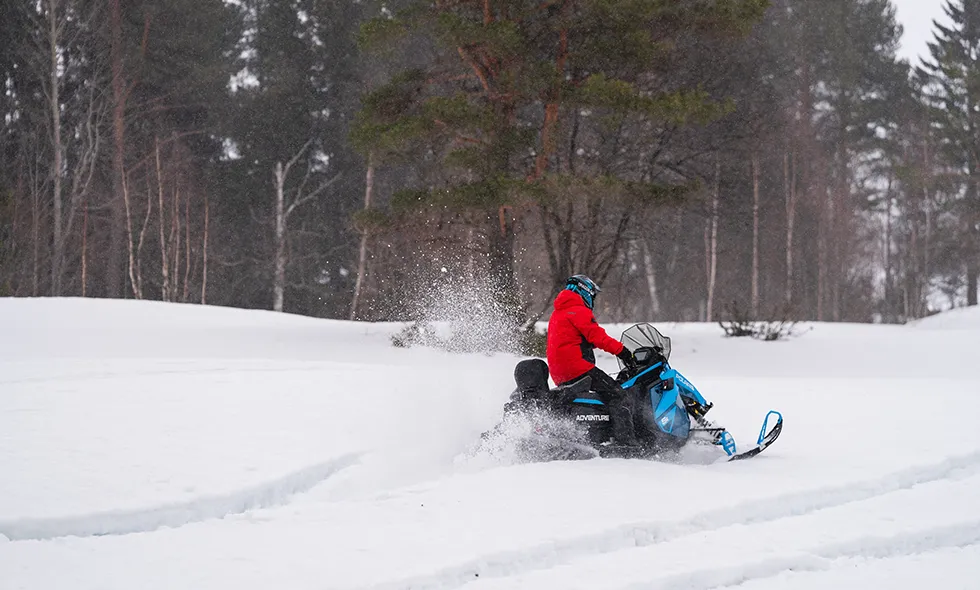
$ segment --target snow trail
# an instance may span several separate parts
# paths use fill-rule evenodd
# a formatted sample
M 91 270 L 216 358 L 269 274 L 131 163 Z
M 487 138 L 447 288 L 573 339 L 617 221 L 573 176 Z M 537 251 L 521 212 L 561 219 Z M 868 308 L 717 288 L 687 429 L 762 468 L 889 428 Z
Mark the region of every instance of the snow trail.
M 660 521 L 630 524 L 599 533 L 566 539 L 533 547 L 483 556 L 466 563 L 446 568 L 429 575 L 391 581 L 365 587 L 364 590 L 455 588 L 479 579 L 513 576 L 555 567 L 583 557 L 664 543 L 686 536 L 736 525 L 751 525 L 800 516 L 826 509 L 867 500 L 920 485 L 980 473 L 980 451 L 949 458 L 934 464 L 918 466 L 866 481 L 769 497 L 700 513 L 680 521 Z
M 71 536 L 80 537 L 129 534 L 152 531 L 164 527 L 175 528 L 202 521 L 219 519 L 253 510 L 284 505 L 295 495 L 308 491 L 359 460 L 359 454 L 347 454 L 294 472 L 268 482 L 226 494 L 200 497 L 189 501 L 136 510 L 105 512 L 59 518 L 24 519 L 0 521 L 0 537 L 5 537 L 11 541 L 42 540 Z
M 787 571 L 800 572 L 829 570 L 835 560 L 854 558 L 887 559 L 931 552 L 944 549 L 969 547 L 980 543 L 980 520 L 962 524 L 919 530 L 890 537 L 868 537 L 844 543 L 831 544 L 814 550 L 793 555 L 775 557 L 748 564 L 687 573 L 642 583 L 624 586 L 619 590 L 710 590 L 741 585 L 749 581 L 774 577 Z

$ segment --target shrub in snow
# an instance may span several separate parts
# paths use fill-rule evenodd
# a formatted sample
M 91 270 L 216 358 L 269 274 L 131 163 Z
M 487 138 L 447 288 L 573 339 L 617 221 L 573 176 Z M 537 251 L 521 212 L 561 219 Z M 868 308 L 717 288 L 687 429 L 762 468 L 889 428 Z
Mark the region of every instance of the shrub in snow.
M 728 314 L 732 319 L 718 322 L 727 337 L 749 337 L 765 341 L 773 341 L 790 338 L 802 333 L 799 327 L 799 322 L 787 319 L 765 320 L 749 319 L 750 315 L 746 310 L 733 303 L 728 309 Z M 791 315 L 786 309 L 780 315 L 785 318 Z

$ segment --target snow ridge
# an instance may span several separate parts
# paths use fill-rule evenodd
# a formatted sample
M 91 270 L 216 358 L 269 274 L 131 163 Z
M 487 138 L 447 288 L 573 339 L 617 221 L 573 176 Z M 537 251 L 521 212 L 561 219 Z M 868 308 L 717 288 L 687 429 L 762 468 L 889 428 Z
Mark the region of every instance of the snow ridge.
M 746 564 L 667 577 L 660 580 L 628 585 L 620 590 L 706 590 L 739 585 L 752 580 L 774 577 L 785 572 L 818 571 L 831 569 L 833 560 L 852 558 L 886 559 L 951 548 L 963 548 L 980 543 L 980 521 L 921 530 L 890 537 L 869 537 L 843 543 L 829 545 L 810 551 L 787 556 L 781 556 Z
M 583 557 L 664 543 L 689 535 L 741 524 L 759 524 L 804 515 L 821 510 L 867 500 L 919 485 L 980 473 L 980 451 L 967 454 L 950 458 L 938 463 L 910 468 L 872 480 L 754 500 L 698 514 L 684 520 L 669 522 L 659 521 L 621 526 L 604 532 L 560 540 L 520 550 L 492 554 L 428 575 L 369 586 L 370 590 L 449 588 L 458 587 L 478 579 L 512 576 L 554 567 Z M 817 558 L 804 558 L 804 565 L 819 563 Z M 973 529 L 966 529 L 969 534 L 977 533 L 975 524 Z
M 20 519 L 0 522 L 0 538 L 5 537 L 11 541 L 32 540 L 43 540 L 69 536 L 84 537 L 148 532 L 164 527 L 177 528 L 188 524 L 222 518 L 252 510 L 285 505 L 293 496 L 307 491 L 358 461 L 359 454 L 348 454 L 327 461 L 312 465 L 274 480 L 248 488 L 222 495 L 206 496 L 184 502 L 136 510 L 103 512 L 58 518 Z

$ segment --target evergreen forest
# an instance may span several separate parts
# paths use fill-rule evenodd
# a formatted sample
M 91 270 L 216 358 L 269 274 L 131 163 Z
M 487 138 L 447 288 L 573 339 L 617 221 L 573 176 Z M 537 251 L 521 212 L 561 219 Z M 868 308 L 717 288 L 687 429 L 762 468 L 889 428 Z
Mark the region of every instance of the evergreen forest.
M 897 57 L 903 32 L 889 0 L 38 0 L 0 0 L 0 295 L 126 298 L 275 310 L 318 317 L 372 321 L 409 320 L 450 293 L 472 293 L 517 327 L 548 316 L 553 297 L 570 274 L 587 273 L 603 287 L 595 309 L 602 321 L 719 321 L 733 318 L 901 323 L 953 307 L 976 305 L 980 270 L 980 0 L 942 0 L 951 25 L 934 25 L 928 56 L 914 64 Z

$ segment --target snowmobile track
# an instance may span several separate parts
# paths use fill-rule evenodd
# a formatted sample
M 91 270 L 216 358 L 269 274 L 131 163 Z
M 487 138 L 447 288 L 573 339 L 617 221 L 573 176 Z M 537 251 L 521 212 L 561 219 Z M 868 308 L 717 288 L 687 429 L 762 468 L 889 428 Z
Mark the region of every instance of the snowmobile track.
M 325 362 L 305 362 L 305 366 L 241 366 L 229 367 L 219 364 L 212 363 L 193 368 L 140 368 L 128 370 L 98 370 L 84 369 L 74 371 L 70 370 L 38 377 L 29 377 L 9 379 L 0 379 L 0 386 L 7 386 L 59 382 L 69 379 L 75 381 L 109 380 L 131 378 L 143 379 L 167 376 L 214 376 L 237 375 L 248 373 L 295 373 L 308 372 L 313 373 L 323 371 Z M 343 363 L 331 363 L 337 365 Z
M 925 553 L 950 548 L 964 548 L 980 543 L 980 520 L 962 524 L 918 530 L 890 537 L 867 537 L 852 541 L 828 545 L 814 550 L 730 567 L 698 571 L 626 586 L 618 590 L 709 590 L 739 585 L 749 581 L 774 577 L 787 571 L 800 572 L 825 571 L 831 568 L 833 561 L 848 558 L 885 559 Z
M 252 510 L 285 505 L 293 496 L 307 491 L 358 461 L 359 455 L 349 454 L 307 467 L 274 480 L 226 494 L 200 497 L 189 501 L 136 510 L 111 511 L 59 518 L 20 519 L 0 522 L 0 534 L 11 541 L 32 540 L 43 540 L 70 536 L 85 537 L 109 535 L 120 535 L 151 531 L 165 527 L 175 528 L 190 524 L 243 513 Z
M 364 590 L 412 590 L 459 587 L 478 579 L 505 577 L 548 569 L 583 557 L 660 544 L 693 534 L 720 529 L 730 526 L 758 524 L 805 515 L 822 510 L 868 500 L 921 485 L 980 473 L 980 450 L 969 454 L 951 457 L 938 463 L 914 467 L 867 481 L 810 490 L 744 502 L 732 506 L 704 512 L 679 521 L 659 521 L 629 524 L 598 533 L 565 539 L 517 550 L 492 554 L 427 575 L 368 586 Z M 974 522 L 952 535 L 953 543 L 941 547 L 980 542 L 978 529 Z M 886 556 L 888 547 L 902 547 L 913 543 L 893 540 L 878 543 Z M 922 543 L 941 542 L 926 535 Z M 770 565 L 761 568 L 764 573 L 776 566 Z M 839 557 L 847 557 L 848 544 Z M 701 588 L 688 582 L 684 588 Z

